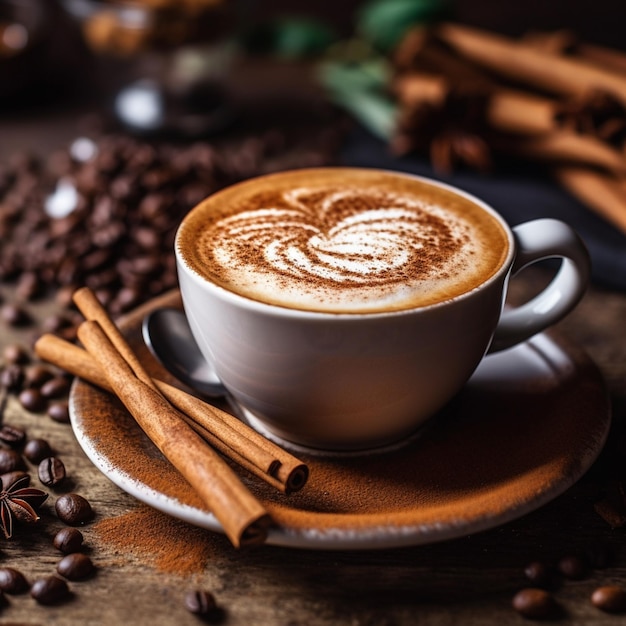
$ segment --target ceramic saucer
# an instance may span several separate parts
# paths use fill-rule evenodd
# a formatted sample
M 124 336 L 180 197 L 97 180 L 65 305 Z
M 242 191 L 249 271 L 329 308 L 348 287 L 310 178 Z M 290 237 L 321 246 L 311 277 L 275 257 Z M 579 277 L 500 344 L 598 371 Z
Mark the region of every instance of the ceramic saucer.
M 586 472 L 602 449 L 610 424 L 610 405 L 599 369 L 578 349 L 553 334 L 541 334 L 515 348 L 486 357 L 462 392 L 416 438 L 390 451 L 346 457 L 300 454 L 310 467 L 310 479 L 302 491 L 286 496 L 250 477 L 242 477 L 276 522 L 268 538 L 269 544 L 314 549 L 367 549 L 431 543 L 489 529 L 531 512 L 564 492 Z M 70 394 L 71 422 L 78 441 L 92 462 L 121 489 L 157 509 L 195 525 L 221 533 L 221 525 L 144 434 L 116 398 L 78 379 Z M 129 341 L 153 376 L 169 378 L 144 345 L 141 334 L 142 318 L 158 306 L 180 306 L 178 291 L 153 300 L 128 316 L 120 323 Z

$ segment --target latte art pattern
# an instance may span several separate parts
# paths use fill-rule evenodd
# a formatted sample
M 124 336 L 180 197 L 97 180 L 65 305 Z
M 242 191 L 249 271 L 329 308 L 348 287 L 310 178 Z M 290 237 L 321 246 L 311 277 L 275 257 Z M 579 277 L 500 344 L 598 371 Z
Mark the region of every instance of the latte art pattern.
M 213 195 L 189 212 L 177 234 L 179 262 L 210 283 L 250 299 L 284 307 L 309 311 L 353 314 L 390 312 L 431 305 L 466 293 L 493 275 L 501 266 L 508 253 L 508 235 L 498 219 L 470 199 L 424 180 L 399 174 L 352 168 L 322 168 L 278 173 L 246 181 Z
M 242 212 L 217 222 L 209 235 L 214 258 L 223 268 L 253 266 L 253 271 L 277 277 L 297 279 L 303 288 L 378 286 L 406 282 L 408 276 L 426 276 L 449 270 L 450 261 L 461 244 L 460 236 L 454 237 L 445 221 L 415 202 L 385 194 L 371 194 L 364 196 L 362 191 L 330 190 L 322 194 L 305 189 L 297 189 L 274 198 L 266 198 L 259 208 Z

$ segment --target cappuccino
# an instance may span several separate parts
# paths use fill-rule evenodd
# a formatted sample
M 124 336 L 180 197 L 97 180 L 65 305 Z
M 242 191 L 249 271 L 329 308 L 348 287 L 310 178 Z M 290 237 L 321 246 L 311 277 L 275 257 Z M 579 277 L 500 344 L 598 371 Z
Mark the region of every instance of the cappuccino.
M 411 309 L 446 301 L 475 289 L 495 274 L 507 259 L 510 244 L 506 229 L 493 213 L 458 193 L 408 175 L 361 169 L 329 168 L 278 173 L 240 183 L 208 198 L 190 212 L 179 230 L 176 243 L 179 257 L 191 270 L 220 287 L 250 299 L 292 309 L 337 313 L 375 313 Z

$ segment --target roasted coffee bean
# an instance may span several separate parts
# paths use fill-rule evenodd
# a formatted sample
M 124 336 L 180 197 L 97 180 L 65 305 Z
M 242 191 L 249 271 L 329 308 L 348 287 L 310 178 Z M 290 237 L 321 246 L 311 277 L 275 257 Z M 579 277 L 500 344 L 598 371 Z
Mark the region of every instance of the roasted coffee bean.
M 14 392 L 22 388 L 24 381 L 24 373 L 22 368 L 16 364 L 9 364 L 0 371 L 0 385 L 9 391 Z
M 46 407 L 46 401 L 39 390 L 35 388 L 27 388 L 20 392 L 18 398 L 20 403 L 26 410 L 37 413 L 43 411 Z
M 82 548 L 83 540 L 83 535 L 78 529 L 71 527 L 66 527 L 57 532 L 53 540 L 53 546 L 65 554 L 69 554 L 77 552 Z
M 19 570 L 9 567 L 0 568 L 0 590 L 9 594 L 20 594 L 26 592 L 30 586 L 25 576 Z
M 65 395 L 69 392 L 70 382 L 63 376 L 55 376 L 43 384 L 40 389 L 42 396 L 47 399 L 54 399 Z
M 71 322 L 66 316 L 55 314 L 47 317 L 42 321 L 40 327 L 43 332 L 51 333 L 55 333 L 70 326 Z
M 24 430 L 20 428 L 12 426 L 8 424 L 5 424 L 0 427 L 0 443 L 13 448 L 17 448 L 23 444 L 26 438 L 26 434 Z
M 524 572 L 527 579 L 534 585 L 541 587 L 548 587 L 552 581 L 552 573 L 549 567 L 544 562 L 535 561 L 530 563 L 525 567 Z
M 65 480 L 65 466 L 61 460 L 56 457 L 51 456 L 40 462 L 37 468 L 37 474 L 41 483 L 47 487 L 55 487 Z
M 92 561 L 89 556 L 79 552 L 75 552 L 67 555 L 57 563 L 57 572 L 62 576 L 72 581 L 84 579 L 92 575 L 95 569 Z
M 25 326 L 31 323 L 31 317 L 26 311 L 17 305 L 12 303 L 7 303 L 0 308 L 0 316 L 4 322 L 11 326 L 16 327 Z
M 24 384 L 28 387 L 39 388 L 54 376 L 53 372 L 48 368 L 42 365 L 33 365 L 25 369 L 25 377 Z
M 47 415 L 52 419 L 57 422 L 64 423 L 69 423 L 70 419 L 69 414 L 69 410 L 67 401 L 63 402 L 56 402 L 52 403 L 48 406 Z
M 29 355 L 25 348 L 18 344 L 9 344 L 4 348 L 3 353 L 4 360 L 8 363 L 10 363 L 22 365 L 28 363 L 29 359 Z
M 214 596 L 210 592 L 203 590 L 194 590 L 188 592 L 185 597 L 185 606 L 190 613 L 202 616 L 206 616 L 214 612 L 217 606 Z
M 573 580 L 582 580 L 587 574 L 587 567 L 585 562 L 580 556 L 574 555 L 568 555 L 559 560 L 558 565 L 558 569 L 564 577 Z
M 75 526 L 83 524 L 91 520 L 94 514 L 90 503 L 83 497 L 78 494 L 72 493 L 62 495 L 58 498 L 55 504 L 55 510 L 58 517 L 62 521 L 71 526 Z
M 55 604 L 64 600 L 68 597 L 70 592 L 66 581 L 56 576 L 52 575 L 47 577 L 36 580 L 33 584 L 30 590 L 30 595 L 39 603 L 45 605 L 50 605 Z
M 22 456 L 17 451 L 10 449 L 0 449 L 0 474 L 4 474 L 18 470 L 25 470 L 25 464 Z
M 47 440 L 39 438 L 35 438 L 28 441 L 24 448 L 24 455 L 31 463 L 38 464 L 45 458 L 52 456 L 52 450 Z
M 30 485 L 30 475 L 26 471 L 20 470 L 15 470 L 0 475 L 0 481 L 3 489 L 7 489 L 17 481 L 17 480 L 25 478 L 27 479 L 23 484 L 24 488 Z
M 626 588 L 615 585 L 608 585 L 597 588 L 591 595 L 591 601 L 593 605 L 599 609 L 608 613 L 622 613 L 626 612 Z
M 525 617 L 531 619 L 547 619 L 553 617 L 557 612 L 557 605 L 552 595 L 548 592 L 544 590 L 535 588 L 526 588 L 519 591 L 514 597 L 512 603 L 513 608 L 520 614 Z
M 42 295 L 43 291 L 43 285 L 36 273 L 32 272 L 23 272 L 18 280 L 16 291 L 18 298 L 25 300 L 32 300 Z
M 38 470 L 38 476 L 41 483 L 47 486 L 57 486 L 65 480 L 66 474 L 65 466 L 61 460 L 55 457 L 49 457 L 44 459 L 39 463 Z

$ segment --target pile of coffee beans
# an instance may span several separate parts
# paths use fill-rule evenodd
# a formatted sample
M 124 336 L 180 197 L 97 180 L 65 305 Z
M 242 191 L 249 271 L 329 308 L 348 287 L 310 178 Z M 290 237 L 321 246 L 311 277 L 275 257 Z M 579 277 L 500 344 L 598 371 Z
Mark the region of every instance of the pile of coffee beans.
M 290 154 L 289 139 L 282 131 L 268 131 L 259 136 L 248 137 L 219 149 L 206 142 L 183 146 L 165 143 L 148 143 L 123 135 L 105 135 L 96 140 L 81 138 L 45 161 L 30 155 L 16 155 L 0 168 L 0 281 L 12 281 L 16 286 L 17 301 L 2 304 L 0 315 L 5 323 L 15 326 L 25 325 L 31 320 L 23 304 L 55 289 L 61 303 L 69 305 L 71 293 L 79 286 L 88 285 L 115 316 L 176 285 L 176 276 L 173 250 L 175 231 L 182 218 L 193 206 L 218 189 L 244 179 L 278 169 L 328 164 L 336 150 L 338 131 L 331 129 L 309 140 L 310 145 L 295 158 Z M 74 320 L 63 317 L 49 320 L 50 326 L 71 327 Z

